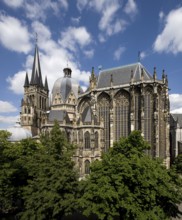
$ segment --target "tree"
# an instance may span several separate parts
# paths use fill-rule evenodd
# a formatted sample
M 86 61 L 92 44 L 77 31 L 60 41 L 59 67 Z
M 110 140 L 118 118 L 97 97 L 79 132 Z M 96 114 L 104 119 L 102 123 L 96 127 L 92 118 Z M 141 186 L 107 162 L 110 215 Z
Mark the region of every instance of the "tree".
M 23 207 L 22 192 L 23 188 L 27 183 L 27 179 L 30 178 L 28 171 L 25 166 L 26 160 L 26 156 L 33 153 L 37 147 L 37 143 L 31 140 L 24 140 L 20 143 L 11 143 L 7 140 L 11 134 L 5 131 L 0 131 L 0 159 L 0 216 L 8 218 L 10 216 L 15 216 L 21 211 Z
M 65 215 L 71 214 L 76 208 L 76 200 L 78 184 L 78 175 L 74 167 L 74 163 L 71 158 L 74 150 L 74 146 L 67 142 L 63 132 L 61 132 L 59 126 L 58 122 L 55 122 L 54 126 L 49 135 L 48 134 L 41 136 L 41 141 L 44 147 L 38 154 L 34 155 L 34 158 L 27 163 L 28 170 L 31 170 L 32 179 L 28 181 L 28 185 L 24 189 L 24 193 L 25 209 L 21 217 L 23 219 L 61 219 Z
M 175 159 L 173 163 L 173 168 L 175 168 L 177 172 L 177 173 L 182 174 L 182 154 L 179 154 Z
M 171 216 L 177 216 L 180 212 L 177 206 L 182 200 L 182 186 L 181 179 L 172 171 L 165 168 L 159 160 L 153 159 L 145 154 L 145 152 L 149 147 L 142 137 L 140 131 L 135 131 L 130 134 L 128 138 L 124 138 L 114 144 L 113 148 L 110 149 L 109 152 L 104 154 L 101 161 L 95 161 L 91 166 L 91 173 L 89 177 L 81 183 L 84 187 L 84 192 L 80 200 L 80 205 L 84 215 L 88 216 L 95 213 L 99 219 L 112 219 L 116 218 L 128 220 L 132 220 L 166 219 L 170 219 Z

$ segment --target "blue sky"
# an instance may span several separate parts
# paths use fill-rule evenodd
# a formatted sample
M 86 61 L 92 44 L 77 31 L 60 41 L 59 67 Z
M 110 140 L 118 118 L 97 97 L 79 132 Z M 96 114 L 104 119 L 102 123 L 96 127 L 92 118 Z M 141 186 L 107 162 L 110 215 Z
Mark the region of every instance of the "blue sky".
M 152 75 L 153 73 L 153 68 L 157 67 L 157 75 L 160 80 L 163 68 L 168 76 L 171 112 L 176 113 L 182 113 L 182 5 L 182 1 L 162 0 L 157 1 L 143 0 L 134 1 L 134 0 L 54 0 L 0 0 L 0 106 L 0 128 L 6 128 L 12 126 L 19 117 L 21 99 L 23 96 L 23 87 L 26 71 L 30 77 L 33 60 L 36 32 L 38 36 L 38 44 L 40 55 L 41 68 L 43 77 L 47 76 L 50 90 L 51 90 L 54 82 L 58 77 L 63 76 L 63 68 L 69 65 L 72 69 L 72 77 L 77 79 L 84 88 L 87 87 L 91 69 L 94 67 L 98 75 L 100 65 L 104 69 L 130 64 L 138 61 L 138 51 L 140 51 L 140 61 Z

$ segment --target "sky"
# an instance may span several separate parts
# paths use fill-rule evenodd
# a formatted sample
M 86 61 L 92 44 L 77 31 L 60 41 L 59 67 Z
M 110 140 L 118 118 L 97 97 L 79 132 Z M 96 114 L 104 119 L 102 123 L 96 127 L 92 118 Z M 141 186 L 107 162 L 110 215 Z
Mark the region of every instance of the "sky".
M 171 113 L 182 113 L 182 0 L 136 0 L 37 0 L 0 0 L 0 129 L 12 127 L 19 118 L 20 107 L 23 96 L 23 89 L 26 71 L 30 79 L 36 40 L 38 45 L 43 79 L 47 76 L 50 92 L 56 79 L 63 76 L 63 69 L 68 65 L 72 70 L 72 77 L 78 80 L 84 89 L 88 87 L 89 77 L 93 66 L 97 75 L 100 69 L 106 69 L 134 63 L 140 61 L 151 74 L 156 66 L 157 76 L 161 80 L 163 68 L 168 77 L 169 85 L 170 109 Z

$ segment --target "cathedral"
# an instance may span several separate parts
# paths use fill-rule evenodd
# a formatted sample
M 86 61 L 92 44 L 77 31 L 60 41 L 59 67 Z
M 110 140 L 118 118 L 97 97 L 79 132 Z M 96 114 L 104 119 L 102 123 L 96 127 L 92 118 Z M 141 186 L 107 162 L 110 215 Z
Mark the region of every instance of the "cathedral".
M 48 132 L 53 126 L 56 119 L 59 123 L 60 129 L 66 132 L 68 140 L 78 146 L 74 156 L 75 163 L 80 173 L 80 177 L 82 177 L 90 172 L 89 166 L 92 161 L 100 158 L 102 153 L 108 150 L 113 144 L 113 142 L 117 141 L 122 137 L 127 137 L 132 130 L 140 130 L 145 139 L 149 142 L 152 148 L 146 152 L 153 157 L 160 157 L 168 168 L 170 163 L 169 134 L 169 107 L 168 84 L 167 76 L 163 70 L 162 79 L 158 79 L 155 67 L 152 76 L 140 62 L 110 69 L 102 70 L 96 75 L 93 67 L 89 80 L 89 85 L 86 91 L 83 91 L 81 87 L 75 79 L 70 67 L 63 68 L 64 76 L 57 79 L 54 84 L 50 95 L 47 78 L 43 82 L 39 57 L 38 47 L 36 44 L 31 78 L 26 73 L 24 87 L 24 96 L 21 103 L 20 123 L 22 127 L 31 131 L 33 137 L 38 137 L 41 132 Z

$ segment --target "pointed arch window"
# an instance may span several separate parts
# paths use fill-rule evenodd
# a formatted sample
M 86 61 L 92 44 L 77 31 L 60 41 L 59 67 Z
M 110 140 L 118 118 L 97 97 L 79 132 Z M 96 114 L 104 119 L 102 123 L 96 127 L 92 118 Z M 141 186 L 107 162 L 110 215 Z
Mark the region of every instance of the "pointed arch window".
M 166 154 L 166 130 L 165 113 L 165 91 L 161 88 L 159 89 L 158 90 L 158 107 L 157 105 L 159 112 L 159 137 L 160 143 L 159 152 L 156 153 L 158 154 L 160 158 L 165 158 Z
M 102 121 L 103 119 L 104 125 L 104 135 L 105 147 L 105 151 L 107 151 L 109 149 L 110 145 L 110 99 L 109 95 L 105 94 L 107 93 L 102 93 L 98 98 L 98 103 L 99 109 L 98 107 L 99 113 L 99 120 Z
M 85 174 L 90 174 L 90 162 L 91 161 L 87 160 L 85 162 Z
M 140 122 L 141 118 L 140 114 L 141 112 L 140 113 L 141 107 L 141 97 L 139 92 L 137 91 L 136 90 L 134 97 L 134 116 L 135 126 L 135 130 L 140 130 L 141 128 Z
M 95 132 L 95 136 L 94 145 L 95 148 L 98 148 L 99 143 L 98 143 L 99 141 L 99 137 L 98 132 Z
M 153 99 L 152 90 L 151 88 L 147 88 L 145 92 L 144 99 L 144 134 L 145 140 L 147 140 L 151 146 L 152 147 L 153 143 L 152 138 L 153 134 L 152 136 L 153 130 Z M 151 149 L 152 152 L 152 148 Z
M 90 133 L 88 131 L 84 133 L 86 134 L 84 135 L 85 139 L 85 149 L 90 149 Z
M 117 93 L 114 99 L 114 114 L 115 136 L 115 140 L 117 141 L 122 137 L 127 137 L 129 133 L 130 128 L 129 125 L 129 118 L 130 114 L 129 109 L 129 95 L 128 93 L 124 91 L 119 91 L 121 92 Z

